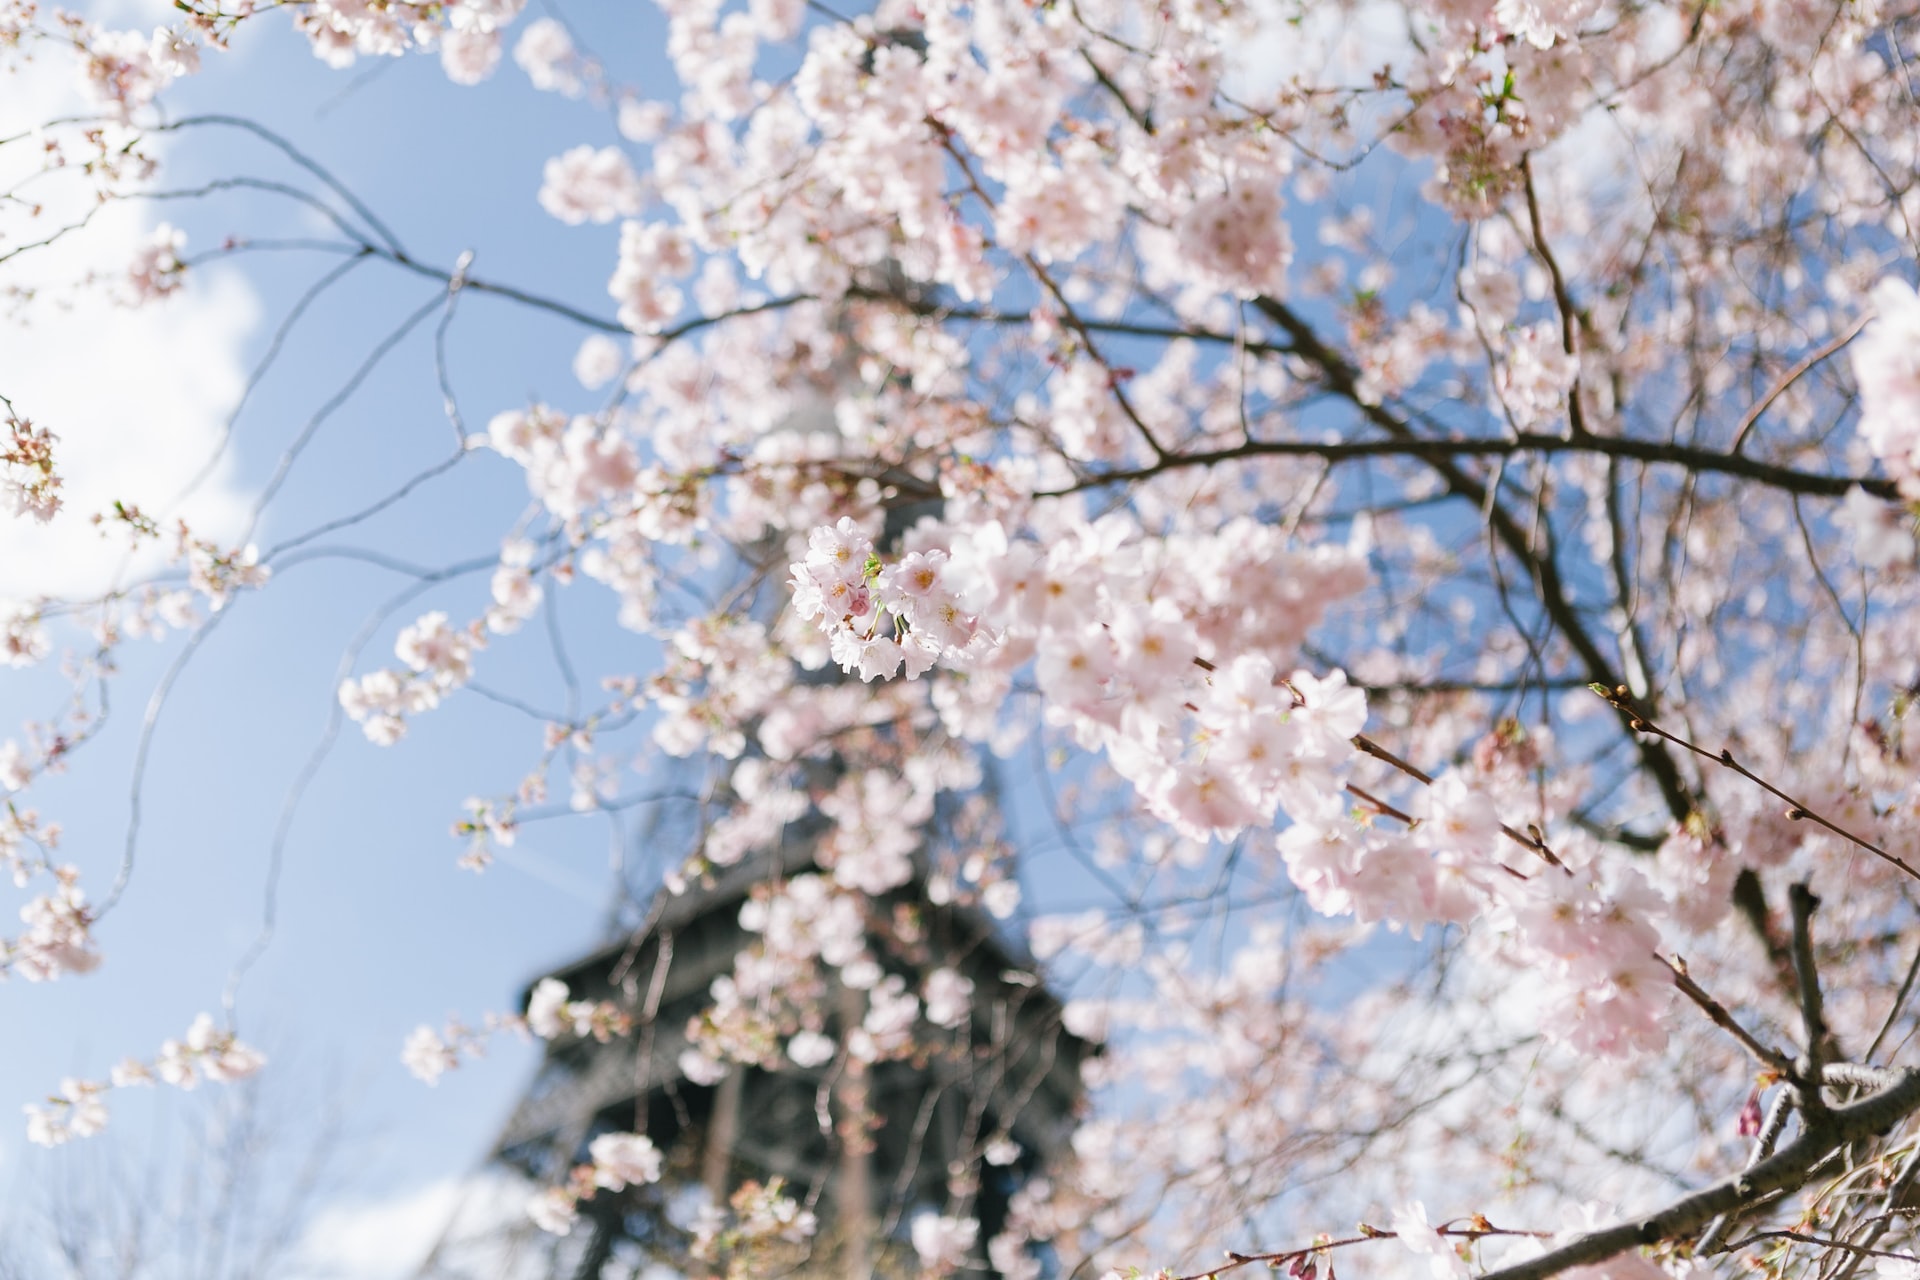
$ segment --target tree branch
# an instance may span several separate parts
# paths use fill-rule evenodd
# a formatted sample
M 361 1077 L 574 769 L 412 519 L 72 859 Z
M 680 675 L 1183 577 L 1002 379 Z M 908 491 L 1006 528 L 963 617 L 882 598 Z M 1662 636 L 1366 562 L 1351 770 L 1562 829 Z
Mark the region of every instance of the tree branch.
M 1856 1103 L 1832 1108 L 1828 1125 L 1805 1131 L 1786 1148 L 1744 1171 L 1684 1197 L 1654 1213 L 1585 1234 L 1543 1255 L 1486 1273 L 1480 1280 L 1544 1280 L 1568 1269 L 1595 1263 L 1635 1248 L 1689 1237 L 1718 1217 L 1751 1207 L 1768 1195 L 1797 1188 L 1820 1161 L 1842 1146 L 1880 1134 L 1920 1108 L 1920 1071 L 1904 1070 L 1874 1075 L 1893 1078 L 1882 1090 Z
M 1697 473 L 1724 474 L 1796 495 L 1839 498 L 1856 486 L 1882 499 L 1899 500 L 1894 482 L 1882 478 L 1805 471 L 1740 455 L 1674 442 L 1590 435 L 1573 438 L 1532 432 L 1499 438 L 1422 439 L 1408 433 L 1392 439 L 1330 442 L 1300 440 L 1250 441 L 1223 449 L 1190 453 L 1175 453 L 1144 467 L 1098 473 L 1070 487 L 1040 496 L 1055 496 L 1146 479 L 1178 469 L 1213 466 L 1254 457 L 1271 456 L 1309 457 L 1332 463 L 1381 458 L 1406 458 L 1429 462 L 1468 457 L 1505 458 L 1524 455 L 1588 454 L 1652 464 L 1677 466 Z
M 1549 620 L 1574 649 L 1588 672 L 1611 672 L 1614 668 L 1571 604 L 1553 555 L 1536 555 L 1531 536 L 1498 501 L 1487 483 L 1455 463 L 1448 454 L 1423 457 L 1454 493 L 1484 511 L 1494 536 L 1522 563 L 1533 571 L 1538 599 Z M 1389 444 L 1422 445 L 1409 426 L 1383 407 L 1369 402 L 1359 394 L 1357 370 L 1341 355 L 1326 346 L 1308 323 L 1283 302 L 1262 296 L 1253 305 L 1284 330 L 1303 359 L 1320 371 L 1322 381 L 1393 439 Z M 1635 746 L 1644 768 L 1652 777 L 1675 822 L 1684 822 L 1695 808 L 1692 793 L 1675 760 L 1661 744 L 1638 739 Z M 1618 713 L 1623 727 L 1631 728 L 1629 715 Z M 1609 689 L 1620 681 L 1607 679 Z
M 1789 806 L 1786 815 L 1789 819 L 1810 821 L 1849 842 L 1872 853 L 1916 879 L 1920 879 L 1920 872 L 1899 857 L 1828 819 L 1740 763 L 1727 748 L 1716 753 L 1660 726 L 1636 710 L 1623 687 L 1605 687 L 1596 683 L 1591 689 L 1618 711 L 1628 716 L 1628 728 L 1634 732 L 1670 742 L 1696 755 L 1713 761 L 1751 781 Z
M 1793 956 L 1806 1042 L 1806 1058 L 1795 1066 L 1795 1075 L 1799 1084 L 1800 1102 L 1807 1126 L 1818 1128 L 1827 1117 L 1827 1107 L 1821 1091 L 1822 1073 L 1821 1067 L 1828 1038 L 1818 974 L 1811 935 L 1811 918 L 1820 901 L 1803 881 L 1790 886 L 1789 899 L 1793 931 Z

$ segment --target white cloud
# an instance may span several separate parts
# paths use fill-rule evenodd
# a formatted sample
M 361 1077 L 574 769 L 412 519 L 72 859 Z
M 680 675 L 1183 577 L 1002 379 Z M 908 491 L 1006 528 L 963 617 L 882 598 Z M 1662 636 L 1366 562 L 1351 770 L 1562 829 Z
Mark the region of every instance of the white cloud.
M 356 1201 L 328 1206 L 317 1213 L 309 1224 L 296 1252 L 294 1269 L 301 1275 L 350 1277 L 354 1280 L 400 1280 L 413 1275 L 459 1214 L 462 1227 L 477 1210 L 484 1214 L 506 1194 L 500 1186 L 506 1179 L 439 1179 L 408 1193 L 370 1201 Z M 523 1208 L 527 1192 L 522 1188 L 514 1208 Z
M 223 462 L 185 505 L 169 506 L 214 453 L 244 383 L 243 346 L 260 313 L 255 296 L 236 274 L 214 270 L 196 273 L 170 299 L 135 310 L 113 304 L 103 288 L 72 289 L 89 271 L 108 278 L 123 271 L 160 216 L 126 202 L 101 207 L 84 229 L 0 265 L 0 289 L 34 288 L 33 300 L 18 308 L 0 298 L 0 388 L 21 415 L 56 435 L 55 463 L 65 482 L 65 507 L 49 526 L 0 513 L 0 599 L 96 594 L 127 573 L 123 538 L 104 539 L 87 518 L 119 501 L 136 503 L 152 515 L 182 516 L 210 536 L 236 536 L 244 526 L 248 500 L 235 486 L 230 459 Z M 87 113 L 65 51 L 48 50 L 11 72 L 0 72 L 0 137 L 10 137 L 61 116 Z M 23 189 L 44 205 L 36 217 L 16 205 L 0 210 L 0 253 L 45 236 L 93 204 L 88 181 L 70 169 L 34 181 Z M 39 165 L 39 143 L 25 139 L 0 149 L 0 187 L 10 187 Z

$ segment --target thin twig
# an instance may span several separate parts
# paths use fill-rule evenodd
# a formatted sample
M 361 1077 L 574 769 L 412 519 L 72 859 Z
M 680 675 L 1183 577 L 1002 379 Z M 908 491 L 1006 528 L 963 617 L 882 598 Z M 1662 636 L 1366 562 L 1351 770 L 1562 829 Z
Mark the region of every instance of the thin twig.
M 1277 1270 L 1286 1264 L 1335 1249 L 1346 1248 L 1376 1240 L 1398 1239 L 1398 1233 L 1363 1225 L 1361 1234 L 1297 1249 L 1266 1253 L 1243 1253 L 1232 1250 L 1225 1250 L 1226 1264 L 1187 1276 L 1170 1277 L 1170 1280 L 1207 1280 L 1238 1268 L 1258 1263 Z M 1445 1225 L 1435 1229 L 1439 1235 L 1472 1241 L 1493 1237 L 1545 1238 L 1544 1232 L 1497 1228 L 1485 1223 L 1485 1219 L 1477 1219 L 1472 1227 L 1458 1228 Z
M 1875 1057 L 1886 1038 L 1896 1023 L 1906 1000 L 1920 974 L 1920 950 L 1916 950 L 1915 955 L 1906 972 L 1904 979 L 1882 1024 L 1862 1057 L 1869 1062 Z
M 1675 986 L 1708 1016 L 1710 1020 L 1734 1037 L 1759 1061 L 1784 1075 L 1790 1073 L 1793 1065 L 1792 1060 L 1788 1055 L 1763 1043 L 1736 1020 L 1726 1007 L 1692 979 L 1683 961 L 1677 957 L 1660 957 L 1672 972 Z
M 1425 785 L 1432 786 L 1434 777 L 1388 750 L 1365 735 L 1356 735 L 1352 740 L 1353 745 L 1362 752 L 1388 764 Z M 1508 838 L 1555 867 L 1570 871 L 1547 844 L 1540 837 L 1523 833 L 1503 821 L 1499 829 Z M 1373 799 L 1361 793 L 1367 800 Z
M 1917 1173 L 1920 1173 L 1920 1143 L 1909 1154 L 1887 1188 L 1882 1201 L 1882 1211 L 1868 1226 L 1868 1231 L 1860 1246 L 1870 1250 L 1886 1233 L 1894 1221 L 1897 1208 L 1905 1197 Z M 1833 1280 L 1850 1280 L 1866 1253 L 1855 1253 Z
M 1041 497 L 1063 496 L 1097 488 L 1140 481 L 1185 468 L 1204 468 L 1259 457 L 1308 457 L 1333 463 L 1398 458 L 1430 462 L 1473 457 L 1584 454 L 1679 467 L 1694 473 L 1726 475 L 1809 497 L 1841 498 L 1854 486 L 1883 499 L 1898 500 L 1895 482 L 1883 477 L 1812 472 L 1688 444 L 1623 436 L 1584 436 L 1575 438 L 1531 432 L 1496 437 L 1402 438 L 1325 441 L 1300 439 L 1248 441 L 1214 450 L 1167 454 L 1139 467 L 1097 471 L 1070 485 L 1037 493 Z
M 1745 1167 L 1750 1169 L 1772 1154 L 1789 1118 L 1798 1095 L 1794 1089 L 1781 1088 L 1774 1095 Z M 1695 1256 L 1706 1256 L 1717 1251 L 1726 1232 L 1735 1219 L 1729 1214 L 1716 1217 L 1694 1247 Z
M 1784 1240 L 1810 1244 L 1837 1249 L 1853 1254 L 1858 1258 L 1870 1257 L 1893 1258 L 1911 1262 L 1912 1255 L 1889 1251 L 1885 1251 L 1829 1237 L 1824 1237 L 1787 1229 L 1777 1229 L 1752 1233 L 1726 1246 L 1728 1251 L 1744 1248 L 1756 1243 L 1771 1240 Z
M 1853 324 L 1825 344 L 1811 352 L 1789 370 L 1743 417 L 1729 451 L 1733 455 L 1740 455 L 1747 438 L 1758 421 L 1779 397 L 1818 363 L 1834 354 L 1852 342 L 1872 318 L 1873 313 L 1869 312 L 1857 318 Z
M 1581 397 L 1581 382 L 1578 370 L 1578 352 L 1575 337 L 1578 313 L 1560 266 L 1547 241 L 1530 162 L 1530 152 L 1522 156 L 1519 168 L 1522 179 L 1534 246 L 1547 268 L 1561 323 L 1562 348 L 1565 355 L 1574 362 L 1575 373 L 1567 393 L 1569 431 L 1576 438 L 1590 434 L 1584 419 Z
M 1904 860 L 1833 822 L 1786 792 L 1739 763 L 1728 748 L 1715 753 L 1648 720 L 1632 703 L 1624 686 L 1610 689 L 1596 682 L 1588 687 L 1619 711 L 1631 717 L 1629 728 L 1665 740 L 1703 758 L 1711 760 L 1748 779 L 1788 805 L 1787 817 L 1791 820 L 1808 820 L 1893 865 L 1919 881 L 1920 873 Z

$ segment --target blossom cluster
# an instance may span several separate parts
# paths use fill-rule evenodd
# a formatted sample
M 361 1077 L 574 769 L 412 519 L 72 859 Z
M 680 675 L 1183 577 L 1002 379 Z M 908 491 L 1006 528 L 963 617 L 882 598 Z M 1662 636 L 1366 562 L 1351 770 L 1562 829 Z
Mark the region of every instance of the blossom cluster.
M 52 891 L 38 895 L 20 908 L 19 916 L 28 928 L 13 939 L 0 939 L 0 975 L 17 973 L 28 981 L 48 981 L 67 973 L 84 974 L 98 967 L 101 958 L 91 933 L 94 915 L 79 884 L 78 869 L 63 865 L 47 869 L 55 883 Z M 16 859 L 15 882 L 24 879 L 24 866 Z M 31 829 L 35 816 L 27 813 L 23 822 Z M 39 838 L 48 838 L 43 828 Z M 18 818 L 7 826 L 19 825 Z
M 599 1190 L 619 1191 L 660 1181 L 664 1157 L 646 1136 L 632 1133 L 604 1133 L 593 1139 L 588 1146 L 589 1162 L 575 1167 L 565 1184 L 538 1192 L 528 1203 L 528 1214 L 540 1229 L 558 1235 L 568 1235 L 578 1216 L 578 1202 L 592 1198 Z
M 451 626 L 445 612 L 429 612 L 401 631 L 395 642 L 395 655 L 405 664 L 404 669 L 384 669 L 344 680 L 337 693 L 340 705 L 354 722 L 360 724 L 369 740 L 388 746 L 406 734 L 406 717 L 433 708 L 449 692 L 471 681 L 474 650 L 485 646 L 485 636 L 478 622 L 460 630 Z
M 206 598 L 208 607 L 215 612 L 221 611 L 235 592 L 263 587 L 271 576 L 271 568 L 260 563 L 258 549 L 252 545 L 224 549 L 211 542 L 190 538 L 184 524 L 181 528 L 181 539 L 189 572 L 189 588 Z
M 256 1050 L 238 1040 L 232 1032 L 219 1029 L 210 1014 L 200 1014 L 182 1039 L 165 1041 L 153 1061 L 129 1058 L 114 1066 L 108 1082 L 68 1078 L 42 1105 L 26 1105 L 28 1140 L 41 1146 L 57 1146 L 77 1137 L 88 1137 L 104 1129 L 109 1118 L 104 1099 L 109 1089 L 148 1085 L 159 1081 L 184 1090 L 194 1089 L 200 1082 L 227 1083 L 251 1077 L 264 1067 L 267 1060 Z
M 303 0 L 296 6 L 295 23 L 308 38 L 316 55 L 337 68 L 351 65 L 359 56 L 397 56 L 414 49 L 439 48 L 446 75 L 457 84 L 475 84 L 489 76 L 501 58 L 501 32 L 519 15 L 525 0 L 447 0 L 443 4 L 407 0 L 375 6 L 344 0 Z
M 832 657 L 845 670 L 858 672 L 864 681 L 905 673 L 909 679 L 923 674 L 938 661 L 963 662 L 977 634 L 976 618 L 962 610 L 960 600 L 941 578 L 948 554 L 937 550 L 910 553 L 891 565 L 881 565 L 869 536 L 850 518 L 844 517 L 834 526 L 813 531 L 806 560 L 793 565 L 794 607 L 801 618 L 819 620 L 829 636 Z
M 127 303 L 134 306 L 169 296 L 178 290 L 184 282 L 186 268 L 180 256 L 185 246 L 185 233 L 163 222 L 152 233 L 136 254 L 127 271 Z
M 616 1037 L 625 1035 L 631 1026 L 631 1018 L 610 1001 L 588 1001 L 572 1000 L 567 985 L 549 976 L 537 984 L 529 996 L 525 1017 L 528 1030 L 541 1039 L 552 1039 L 565 1033 L 583 1037 L 589 1036 L 604 1043 Z
M 66 32 L 80 56 L 79 87 L 95 106 L 125 121 L 150 104 L 171 81 L 199 70 L 200 51 L 190 35 L 163 26 L 150 33 L 130 30 L 110 30 L 71 16 L 64 16 Z
M 1190 832 L 1229 834 L 1271 817 L 1284 797 L 1289 813 L 1306 807 L 1309 793 L 1336 792 L 1366 714 L 1364 700 L 1337 671 L 1324 683 L 1305 672 L 1296 673 L 1293 693 L 1283 688 L 1276 669 L 1328 605 L 1364 584 L 1364 571 L 1338 552 L 1299 558 L 1252 525 L 1232 525 L 1214 539 L 1165 539 L 1124 557 L 1109 554 L 1127 530 L 1118 519 L 1042 550 L 991 525 L 947 551 L 911 552 L 885 565 L 862 530 L 845 519 L 811 534 L 808 559 L 794 566 L 795 613 L 826 630 L 834 659 L 865 677 L 923 674 L 937 662 L 1003 678 L 1030 660 L 1051 721 L 1068 727 L 1083 748 L 1104 751 L 1156 814 Z M 1166 584 L 1164 593 L 1147 602 L 1133 594 L 1144 579 Z M 1168 575 L 1176 562 L 1194 571 Z
M 60 507 L 62 479 L 55 469 L 53 446 L 56 438 L 48 431 L 9 413 L 6 420 L 7 437 L 0 451 L 0 496 L 12 509 L 10 513 L 14 517 L 29 515 L 43 523 L 51 520 Z
M 566 984 L 549 976 L 530 991 L 525 1014 L 488 1013 L 477 1027 L 451 1017 L 439 1028 L 425 1024 L 416 1027 L 403 1042 L 400 1061 L 416 1079 L 432 1086 L 467 1059 L 483 1056 L 489 1037 L 505 1031 L 549 1041 L 566 1036 L 590 1037 L 602 1043 L 630 1034 L 633 1018 L 611 1000 L 574 1000 Z
M 1891 277 L 1882 280 L 1871 293 L 1874 315 L 1854 343 L 1851 358 L 1860 389 L 1859 437 L 1888 470 L 1904 500 L 1904 508 L 1874 499 L 1858 488 L 1850 491 L 1841 518 L 1851 526 L 1860 563 L 1876 570 L 1914 559 L 1914 510 L 1920 506 L 1920 357 L 1916 357 L 1914 343 L 1920 336 L 1920 297 L 1906 281 Z
M 779 1267 L 813 1239 L 820 1228 L 816 1215 L 791 1196 L 783 1179 L 775 1178 L 764 1183 L 748 1180 L 732 1193 L 725 1208 L 711 1204 L 703 1206 L 694 1224 L 694 1235 L 689 1250 L 694 1259 L 723 1268 L 728 1276 L 753 1276 Z

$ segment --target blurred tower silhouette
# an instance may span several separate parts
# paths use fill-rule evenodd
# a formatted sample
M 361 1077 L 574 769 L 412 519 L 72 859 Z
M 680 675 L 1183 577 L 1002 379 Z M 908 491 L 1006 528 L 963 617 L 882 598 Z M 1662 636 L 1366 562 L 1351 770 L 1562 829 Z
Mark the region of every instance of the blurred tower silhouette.
M 497 1141 L 479 1186 L 418 1274 L 444 1278 L 597 1278 L 682 1275 L 695 1214 L 745 1182 L 782 1180 L 788 1195 L 813 1209 L 822 1225 L 799 1275 L 846 1277 L 905 1275 L 915 1270 L 907 1233 L 918 1213 L 949 1211 L 953 1178 L 962 1169 L 979 1179 L 964 1210 L 981 1223 L 975 1259 L 1005 1222 L 1013 1193 L 1066 1146 L 1081 1096 L 1080 1067 L 1090 1048 L 1061 1028 L 1061 1005 L 975 909 L 932 901 L 921 866 L 908 884 L 868 902 L 868 950 L 914 991 L 933 968 L 952 967 L 974 983 L 972 1019 L 952 1033 L 953 1048 L 863 1067 L 842 1057 L 818 1067 L 734 1067 L 718 1084 L 696 1083 L 680 1067 L 691 1021 L 710 1005 L 714 979 L 732 973 L 736 954 L 758 941 L 738 919 L 756 883 L 815 870 L 804 825 L 770 868 L 763 858 L 679 896 L 660 894 L 643 929 L 553 972 L 576 1000 L 610 1000 L 634 1017 L 633 1035 L 602 1044 L 589 1037 L 557 1036 Z M 594 1196 L 568 1238 L 548 1237 L 526 1219 L 525 1199 L 587 1159 L 587 1143 L 604 1132 L 643 1132 L 666 1154 L 660 1183 Z M 828 1034 L 837 1040 L 865 1014 L 867 992 L 846 987 L 828 970 Z M 1020 1153 L 1009 1165 L 988 1165 L 979 1152 L 1000 1134 L 1012 1138 Z M 849 1126 L 849 1116 L 870 1115 L 869 1130 Z
M 920 854 L 908 883 L 866 901 L 866 951 L 915 993 L 936 968 L 951 968 L 973 983 L 971 1018 L 942 1036 L 942 1048 L 865 1066 L 845 1053 L 815 1068 L 775 1055 L 778 1068 L 734 1066 L 717 1084 L 689 1080 L 679 1061 L 690 1046 L 688 1024 L 712 1005 L 711 988 L 759 938 L 740 924 L 740 912 L 757 886 L 817 871 L 814 843 L 826 820 L 817 811 L 790 825 L 778 850 L 753 856 L 680 895 L 661 892 L 640 929 L 553 972 L 575 1001 L 610 1001 L 633 1018 L 633 1034 L 604 1043 L 568 1035 L 548 1042 L 542 1064 L 502 1132 L 473 1193 L 418 1274 L 443 1280 L 583 1280 L 684 1274 L 694 1217 L 744 1183 L 778 1181 L 821 1222 L 813 1251 L 792 1274 L 852 1280 L 917 1271 L 908 1237 L 915 1216 L 960 1207 L 980 1224 L 972 1259 L 982 1261 L 1019 1188 L 1064 1151 L 1083 1095 L 1080 1067 L 1092 1048 L 1062 1028 L 1060 1003 L 982 911 L 935 898 Z M 527 1197 L 587 1160 L 591 1139 L 608 1132 L 644 1133 L 666 1156 L 662 1181 L 586 1200 L 572 1234 L 556 1239 L 533 1226 L 525 1211 Z M 814 400 L 792 411 L 782 431 L 839 438 L 833 405 L 856 379 L 852 346 L 817 376 Z M 876 478 L 894 489 L 878 544 L 890 553 L 915 521 L 943 509 L 926 484 L 905 472 L 885 471 Z M 841 1045 L 867 1014 L 867 991 L 846 986 L 825 964 L 827 1035 Z M 869 270 L 866 297 L 908 299 L 921 291 L 890 261 Z M 980 1153 L 998 1137 L 1010 1138 L 1020 1152 L 1009 1164 L 987 1164 Z M 803 683 L 835 683 L 847 678 L 830 666 L 798 676 Z M 847 766 L 835 756 L 813 764 L 825 786 Z M 785 559 L 770 541 L 774 581 Z M 964 1275 L 994 1276 L 984 1263 Z

